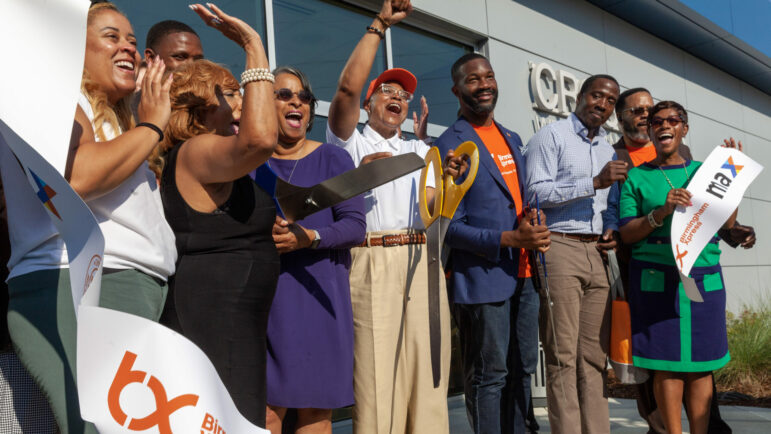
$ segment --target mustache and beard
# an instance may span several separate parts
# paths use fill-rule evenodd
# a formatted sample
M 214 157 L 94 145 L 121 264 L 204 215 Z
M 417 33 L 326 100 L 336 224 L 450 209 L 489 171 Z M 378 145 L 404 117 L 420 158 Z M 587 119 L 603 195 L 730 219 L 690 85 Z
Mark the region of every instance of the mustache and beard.
M 461 97 L 465 104 L 470 107 L 473 112 L 477 114 L 486 114 L 492 112 L 497 104 L 498 92 L 497 88 L 487 88 L 478 90 L 472 94 L 464 92 L 461 93 Z M 479 102 L 477 98 L 484 93 L 492 93 L 492 101 L 483 103 Z
M 648 133 L 648 125 L 646 121 L 644 126 L 641 122 L 637 122 L 634 117 L 630 119 L 622 117 L 622 129 L 625 135 L 637 142 L 646 142 L 650 141 L 650 137 Z

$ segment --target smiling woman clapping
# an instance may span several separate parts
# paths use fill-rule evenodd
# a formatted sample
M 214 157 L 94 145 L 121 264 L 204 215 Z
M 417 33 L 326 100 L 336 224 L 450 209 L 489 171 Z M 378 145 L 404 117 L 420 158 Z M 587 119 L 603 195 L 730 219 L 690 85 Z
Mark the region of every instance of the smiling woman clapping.
M 169 81 L 163 78 L 164 64 L 152 61 L 143 80 L 143 92 L 138 112 L 140 123 L 135 125 L 128 105 L 134 91 L 139 58 L 131 23 L 113 4 L 104 2 L 90 6 L 87 19 L 85 59 L 80 98 L 76 112 L 65 176 L 96 217 L 105 239 L 100 305 L 157 321 L 161 314 L 167 289 L 166 280 L 174 271 L 175 255 L 173 234 L 164 218 L 154 174 L 149 170 L 146 159 L 158 142 L 169 118 Z M 64 243 L 27 183 L 12 154 L 4 149 L 0 151 L 0 165 L 6 191 L 13 254 L 10 263 L 8 327 L 19 357 L 48 399 L 61 433 L 96 432 L 95 428 L 81 420 L 75 379 L 76 321 L 70 288 L 68 259 Z

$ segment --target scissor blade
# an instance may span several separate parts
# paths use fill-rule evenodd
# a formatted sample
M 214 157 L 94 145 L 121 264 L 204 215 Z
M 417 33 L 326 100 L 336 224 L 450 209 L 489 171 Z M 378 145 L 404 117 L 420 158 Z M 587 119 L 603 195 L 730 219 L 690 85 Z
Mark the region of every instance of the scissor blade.
M 441 330 L 440 307 L 440 293 L 441 287 L 440 283 L 443 278 L 440 259 L 442 238 L 439 222 L 438 221 L 428 227 L 426 231 L 428 278 L 428 293 L 430 352 L 432 365 L 433 383 L 435 388 L 439 386 L 441 375 Z
M 400 177 L 420 169 L 425 165 L 424 160 L 414 153 L 410 153 L 376 160 L 324 181 L 312 187 L 299 187 L 288 183 L 280 179 L 276 179 L 275 195 L 284 217 L 291 222 L 298 221 L 309 215 L 342 202 Z

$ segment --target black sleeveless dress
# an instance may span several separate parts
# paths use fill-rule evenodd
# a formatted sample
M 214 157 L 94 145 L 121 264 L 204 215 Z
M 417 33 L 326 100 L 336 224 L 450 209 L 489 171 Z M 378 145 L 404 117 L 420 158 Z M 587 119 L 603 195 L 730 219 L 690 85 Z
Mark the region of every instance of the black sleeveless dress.
M 266 403 L 266 333 L 269 311 L 276 287 L 280 268 L 279 258 L 271 233 L 276 214 L 274 201 L 247 176 L 234 181 L 231 195 L 225 203 L 212 213 L 199 212 L 189 207 L 177 189 L 175 178 L 177 154 L 182 145 L 177 145 L 169 154 L 161 179 L 161 193 L 166 219 L 175 233 L 178 256 L 175 275 L 170 279 L 168 297 L 160 322 L 185 336 L 201 348 L 211 360 L 240 413 L 254 424 L 265 427 Z

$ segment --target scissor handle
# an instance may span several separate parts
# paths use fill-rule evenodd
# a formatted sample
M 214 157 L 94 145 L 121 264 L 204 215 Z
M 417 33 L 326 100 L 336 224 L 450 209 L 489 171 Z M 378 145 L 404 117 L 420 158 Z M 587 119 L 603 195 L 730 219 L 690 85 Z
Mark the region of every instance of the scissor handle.
M 421 218 L 426 229 L 440 216 L 443 200 L 443 187 L 441 159 L 441 155 L 437 147 L 431 147 L 424 158 L 426 164 L 421 172 L 419 196 L 419 209 Z M 426 195 L 426 185 L 429 167 L 433 166 L 433 170 L 435 183 L 435 194 L 433 208 L 432 210 L 427 209 L 429 204 Z
M 460 185 L 456 184 L 454 179 L 448 175 L 444 181 L 444 201 L 441 214 L 443 217 L 452 218 L 460 202 L 473 183 L 477 174 L 479 165 L 479 152 L 477 147 L 473 141 L 466 141 L 457 147 L 454 152 L 455 156 L 464 155 L 469 156 L 469 165 L 467 177 Z

